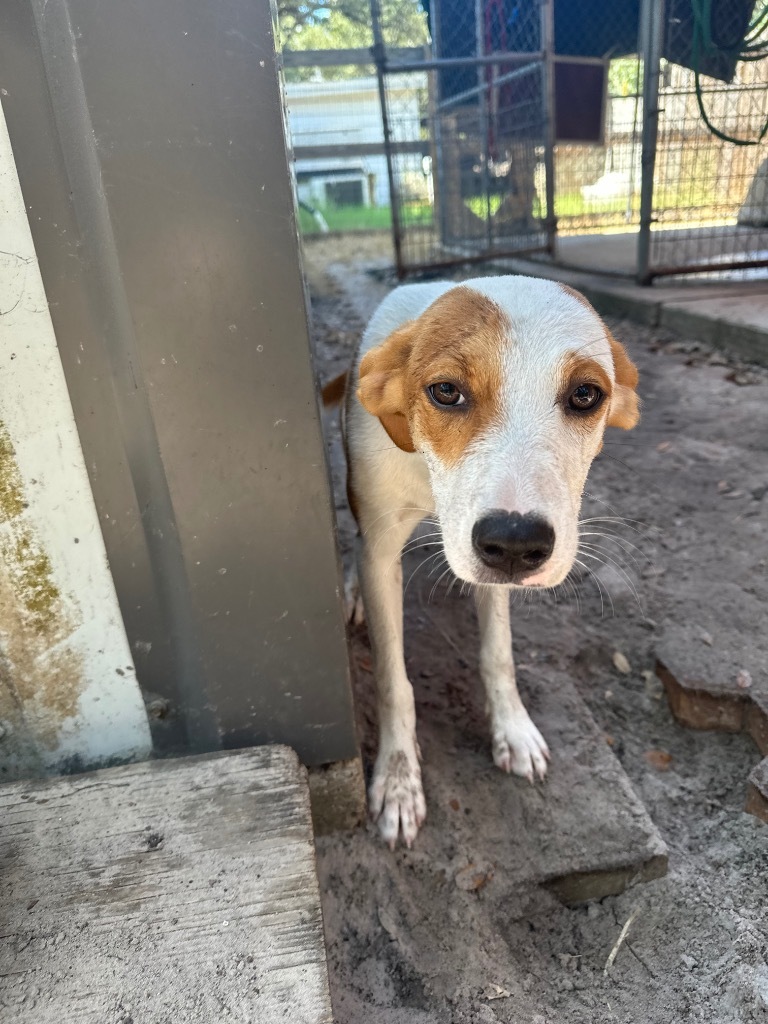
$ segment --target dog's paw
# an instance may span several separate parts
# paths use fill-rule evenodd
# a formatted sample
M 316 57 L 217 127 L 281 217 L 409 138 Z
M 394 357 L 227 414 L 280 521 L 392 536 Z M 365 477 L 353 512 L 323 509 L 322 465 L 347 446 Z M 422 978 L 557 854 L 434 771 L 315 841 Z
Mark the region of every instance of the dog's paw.
M 345 581 L 344 594 L 344 600 L 346 620 L 349 623 L 356 626 L 362 625 L 365 620 L 364 608 L 357 578 L 357 574 L 354 570 Z
M 377 822 L 380 833 L 391 849 L 395 848 L 400 833 L 409 849 L 410 848 L 426 815 L 426 807 L 417 755 L 415 750 L 409 753 L 402 750 L 396 750 L 377 758 L 369 793 L 369 806 L 372 819 Z
M 523 710 L 517 714 L 495 722 L 493 726 L 493 758 L 496 765 L 503 770 L 527 778 L 530 782 L 534 782 L 534 772 L 541 780 L 545 776 L 550 755 L 547 745 L 541 734 L 526 712 Z

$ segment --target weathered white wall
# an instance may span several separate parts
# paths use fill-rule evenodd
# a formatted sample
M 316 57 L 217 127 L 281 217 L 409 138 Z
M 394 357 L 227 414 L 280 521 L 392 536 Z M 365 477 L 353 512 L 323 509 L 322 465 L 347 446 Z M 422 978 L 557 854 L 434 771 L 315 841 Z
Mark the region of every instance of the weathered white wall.
M 151 737 L 111 577 L 33 245 L 4 118 L 0 108 L 0 780 L 115 759 L 148 756 Z

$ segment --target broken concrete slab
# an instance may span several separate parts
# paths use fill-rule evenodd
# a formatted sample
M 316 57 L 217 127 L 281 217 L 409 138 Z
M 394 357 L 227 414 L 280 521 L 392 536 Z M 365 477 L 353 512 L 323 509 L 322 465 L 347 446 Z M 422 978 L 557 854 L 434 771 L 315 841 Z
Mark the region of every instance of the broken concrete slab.
M 17 1024 L 79 1024 L 86 1021 L 172 1021 L 176 1024 L 214 1024 L 224 1019 L 266 1024 L 286 1019 L 304 1024 L 330 1024 L 332 1019 L 306 775 L 293 752 L 282 746 L 122 767 L 45 782 L 14 783 L 0 787 L 0 885 L 4 920 L 0 945 L 0 1016 Z
M 660 877 L 667 869 L 667 847 L 568 675 L 548 664 L 519 666 L 519 681 L 528 709 L 547 740 L 553 757 L 544 783 L 532 785 L 493 766 L 482 688 L 476 666 L 476 628 L 473 612 L 464 599 L 461 617 L 451 610 L 454 599 L 424 609 L 406 591 L 407 646 L 415 650 L 414 663 L 435 668 L 412 673 L 417 707 L 417 732 L 423 755 L 422 770 L 429 815 L 411 854 L 403 855 L 420 870 L 438 871 L 450 879 L 470 864 L 492 864 L 494 874 L 489 886 L 500 891 L 543 885 L 566 902 L 574 903 L 621 892 L 632 883 Z M 356 695 L 364 748 L 371 763 L 375 746 L 373 694 L 370 654 L 363 634 L 353 635 L 353 662 L 357 678 Z M 359 833 L 347 839 L 361 865 L 378 863 L 378 855 L 364 849 L 372 838 Z M 446 840 L 453 853 L 450 861 L 445 857 Z M 380 875 L 380 865 L 371 872 Z
M 658 645 L 656 671 L 664 686 L 672 712 L 681 724 L 697 729 L 745 732 L 752 738 L 761 754 L 768 755 L 768 646 L 763 635 L 757 630 L 752 643 L 744 645 L 744 623 L 740 630 L 711 624 L 706 632 L 707 642 L 702 644 L 702 627 L 698 624 L 666 625 Z M 768 803 L 762 804 L 768 797 L 768 756 L 750 777 L 746 809 L 768 821 Z

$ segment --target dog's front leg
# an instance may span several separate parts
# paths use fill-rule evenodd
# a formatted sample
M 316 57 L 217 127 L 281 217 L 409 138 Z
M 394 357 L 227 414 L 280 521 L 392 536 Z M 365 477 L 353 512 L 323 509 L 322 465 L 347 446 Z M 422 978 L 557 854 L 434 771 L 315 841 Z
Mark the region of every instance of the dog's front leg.
M 480 632 L 480 670 L 487 697 L 487 708 L 491 723 L 493 756 L 495 764 L 507 772 L 511 771 L 532 781 L 535 773 L 541 778 L 545 776 L 549 754 L 546 743 L 524 707 L 516 686 L 510 622 L 509 591 L 501 586 L 474 587 Z
M 390 517 L 383 517 L 384 526 L 357 539 L 357 553 L 359 576 L 372 650 L 378 698 L 379 748 L 369 793 L 370 811 L 384 839 L 394 849 L 400 830 L 406 843 L 410 847 L 426 814 L 415 729 L 415 707 L 412 687 L 407 677 L 404 661 L 401 550 L 414 526 L 414 521 L 400 521 L 393 526 Z

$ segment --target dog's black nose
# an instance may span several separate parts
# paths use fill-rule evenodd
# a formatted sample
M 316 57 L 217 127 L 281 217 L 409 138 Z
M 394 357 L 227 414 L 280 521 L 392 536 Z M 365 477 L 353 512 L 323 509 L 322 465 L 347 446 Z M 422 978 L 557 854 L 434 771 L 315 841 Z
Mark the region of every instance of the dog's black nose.
M 555 544 L 555 532 L 551 524 L 541 517 L 530 513 L 523 515 L 516 512 L 493 511 L 476 522 L 472 531 L 472 542 L 475 551 L 485 565 L 503 572 L 511 578 L 529 574 L 542 566 L 551 555 Z

